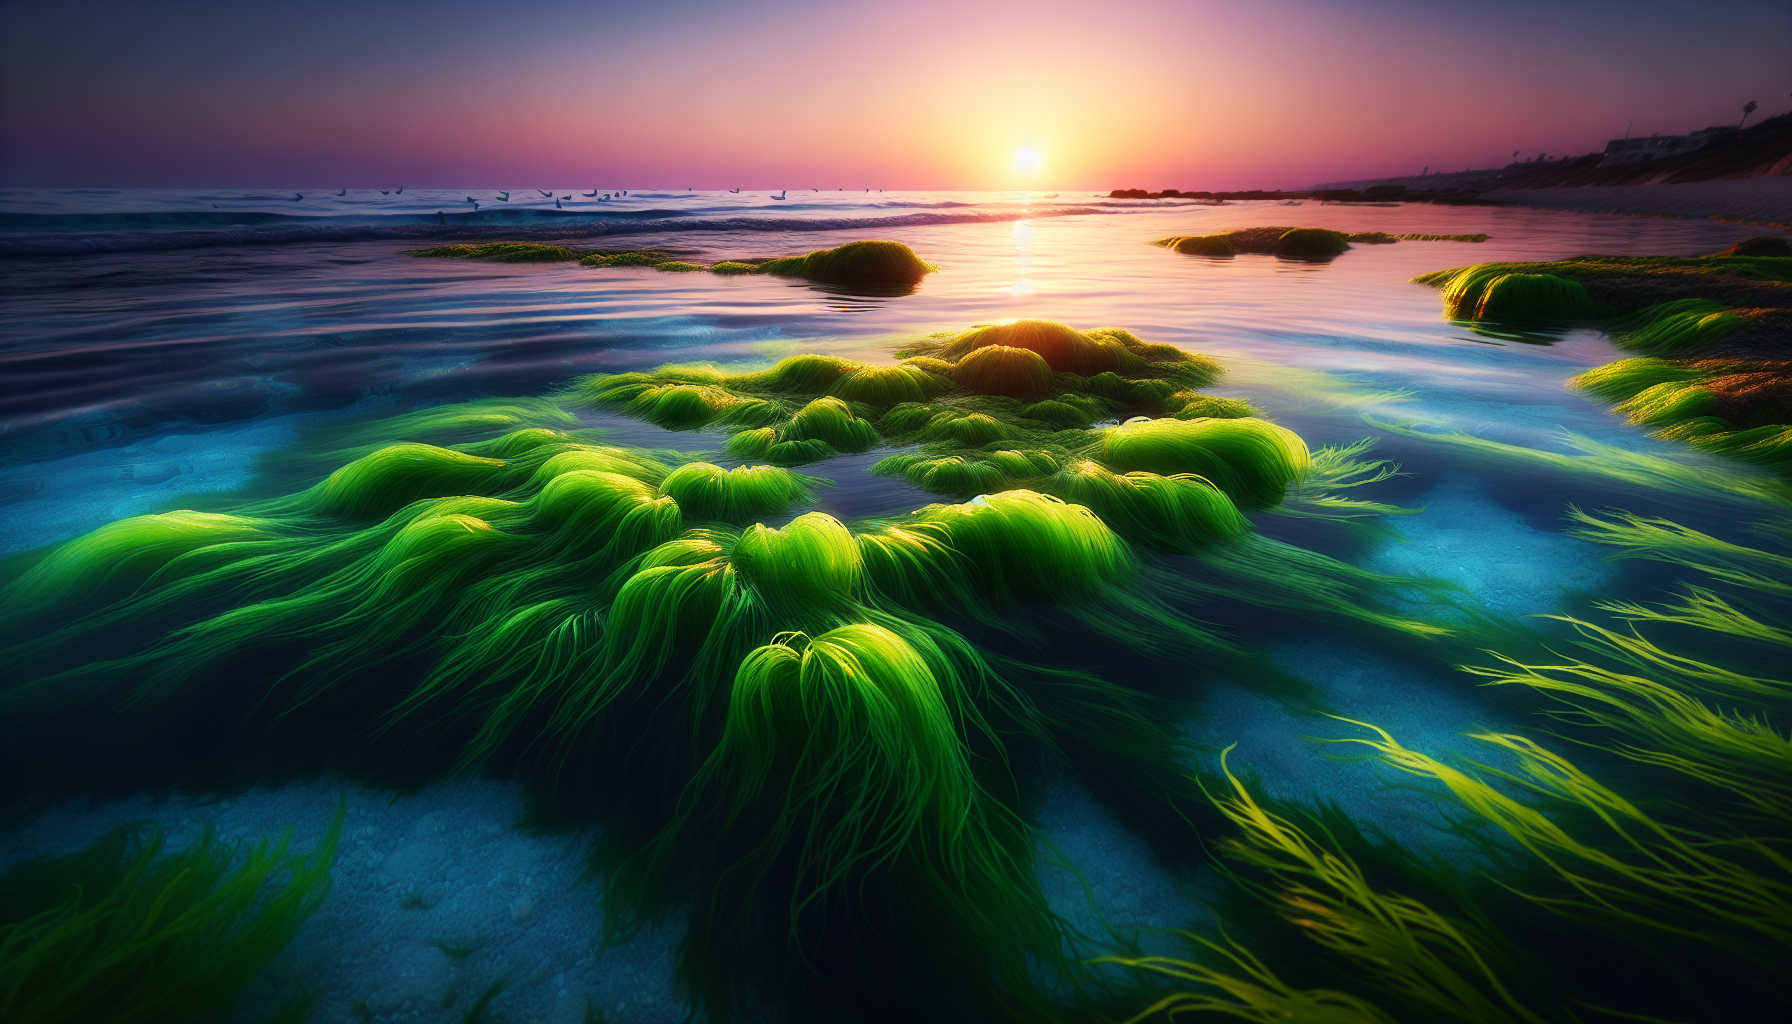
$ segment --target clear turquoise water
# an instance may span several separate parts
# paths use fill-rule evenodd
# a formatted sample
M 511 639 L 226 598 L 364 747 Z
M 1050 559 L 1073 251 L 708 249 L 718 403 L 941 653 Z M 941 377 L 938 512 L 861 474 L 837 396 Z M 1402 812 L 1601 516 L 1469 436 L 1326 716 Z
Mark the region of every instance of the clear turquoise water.
M 1391 522 L 1396 538 L 1370 543 L 1293 519 L 1261 517 L 1264 531 L 1385 571 L 1446 578 L 1496 613 L 1513 618 L 1568 609 L 1594 595 L 1647 601 L 1674 580 L 1663 573 L 1611 566 L 1600 549 L 1562 534 L 1567 506 L 1618 507 L 1733 536 L 1759 476 L 1652 440 L 1563 385 L 1575 372 L 1622 357 L 1592 331 L 1518 341 L 1484 336 L 1440 319 L 1436 292 L 1407 280 L 1425 271 L 1489 260 L 1540 260 L 1583 254 L 1710 253 L 1754 232 L 1727 224 L 1465 207 L 1122 203 L 1087 197 L 817 194 L 785 200 L 652 192 L 623 213 L 557 210 L 536 194 L 533 213 L 433 225 L 430 212 L 471 193 L 410 190 L 397 197 L 307 197 L 304 207 L 214 193 L 0 193 L 0 343 L 0 537 L 9 553 L 64 540 L 123 516 L 180 507 L 185 496 L 238 490 L 253 478 L 256 456 L 292 443 L 306 425 L 369 412 L 410 410 L 486 396 L 540 395 L 578 375 L 701 360 L 743 367 L 810 350 L 884 360 L 902 338 L 994 320 L 1040 316 L 1084 327 L 1111 325 L 1217 357 L 1231 369 L 1216 391 L 1245 397 L 1317 446 L 1371 438 L 1406 471 L 1367 496 L 1425 510 Z M 515 1015 L 548 1018 L 591 997 L 619 1019 L 653 1019 L 672 1005 L 666 935 L 593 954 L 593 909 L 563 840 L 520 840 L 503 828 L 521 804 L 498 784 L 456 784 L 397 801 L 356 791 L 336 892 L 261 990 L 308 977 L 342 1003 L 365 996 L 383 1019 L 427 1019 L 432 991 L 510 969 Z M 1229 608 L 1215 615 L 1322 689 L 1340 714 L 1380 724 L 1419 750 L 1454 751 L 1471 726 L 1523 724 L 1525 709 L 1489 702 L 1466 682 L 1417 671 L 1341 629 Z M 896 238 L 942 268 L 910 295 L 869 297 L 781 279 L 416 259 L 399 253 L 424 238 L 546 238 L 607 248 L 680 248 L 707 258 L 788 255 L 864 237 Z M 1190 732 L 1259 773 L 1274 793 L 1334 800 L 1415 845 L 1440 845 L 1433 806 L 1360 765 L 1335 762 L 1303 737 L 1348 733 L 1213 678 Z M 1091 881 L 1093 907 L 1062 870 L 1044 869 L 1062 912 L 1095 933 L 1098 914 L 1122 928 L 1178 926 L 1202 914 L 1189 879 L 1164 866 L 1084 790 L 1057 783 L 1037 815 L 1043 836 Z M 322 824 L 336 788 L 329 782 L 240 795 L 231 805 L 132 802 L 61 808 L 6 840 L 6 858 L 77 844 L 118 819 L 223 820 L 247 835 Z M 1358 247 L 1329 264 L 1181 256 L 1148 244 L 1153 238 L 1267 224 L 1399 232 L 1490 233 L 1487 243 L 1417 242 Z M 1524 449 L 1593 459 L 1571 436 L 1652 458 L 1713 481 L 1708 491 L 1557 471 L 1435 440 L 1451 430 Z M 834 481 L 819 506 L 843 517 L 905 512 L 931 496 L 864 472 L 874 455 L 808 469 Z M 719 435 L 673 433 L 593 414 L 622 443 L 713 451 Z M 450 970 L 423 944 L 457 929 L 489 935 L 485 951 Z M 418 890 L 438 902 L 409 917 L 390 910 L 398 895 Z M 117 213 L 156 213 L 135 226 Z

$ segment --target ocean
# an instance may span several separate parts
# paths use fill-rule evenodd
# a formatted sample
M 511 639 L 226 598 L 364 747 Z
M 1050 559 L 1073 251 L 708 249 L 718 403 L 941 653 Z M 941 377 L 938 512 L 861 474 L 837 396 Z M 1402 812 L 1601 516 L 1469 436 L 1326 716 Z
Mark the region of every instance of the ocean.
M 1443 319 L 1437 290 L 1410 280 L 1425 272 L 1483 262 L 1712 253 L 1760 230 L 1724 223 L 1468 206 L 1111 200 L 1093 193 L 701 192 L 669 188 L 297 190 L 0 190 L 0 540 L 18 568 L 44 549 L 126 518 L 292 493 L 334 468 L 293 462 L 322 433 L 473 402 L 557 400 L 584 377 L 700 363 L 738 374 L 808 352 L 884 364 L 917 338 L 1024 318 L 1110 328 L 1217 359 L 1224 372 L 1204 393 L 1244 401 L 1318 450 L 1371 442 L 1358 454 L 1399 468 L 1349 494 L 1404 510 L 1350 521 L 1251 510 L 1259 535 L 1385 576 L 1436 580 L 1458 610 L 1390 589 L 1389 608 L 1447 623 L 1476 615 L 1541 644 L 1568 644 L 1569 628 L 1542 615 L 1587 614 L 1597 601 L 1656 601 L 1697 574 L 1687 567 L 1624 562 L 1571 530 L 1570 511 L 1618 509 L 1758 546 L 1746 525 L 1785 501 L 1769 474 L 1655 438 L 1565 382 L 1627 355 L 1594 329 L 1488 328 Z M 207 823 L 244 842 L 293 830 L 295 849 L 316 845 L 342 795 L 348 808 L 329 896 L 270 968 L 249 984 L 233 1017 L 264 1016 L 300 988 L 316 993 L 313 1019 L 430 1020 L 461 1013 L 494 981 L 506 983 L 489 1007 L 498 1020 L 682 1019 L 693 1005 L 675 978 L 689 906 L 603 946 L 604 907 L 584 860 L 605 820 L 518 829 L 533 793 L 527 780 L 499 771 L 388 784 L 320 758 L 174 782 L 121 765 L 82 770 L 105 784 L 39 801 L 0 832 L 0 866 L 73 851 L 122 821 L 161 821 L 177 847 Z M 1342 759 L 1321 740 L 1360 736 L 1368 722 L 1427 755 L 1514 763 L 1464 734 L 1487 730 L 1547 736 L 1546 697 L 1490 691 L 1347 616 L 1321 616 L 1287 602 L 1187 604 L 1186 611 L 1310 687 L 1330 715 L 1236 680 L 1201 651 L 1146 656 L 1110 638 L 1073 636 L 1085 620 L 1027 606 L 1053 641 L 1030 656 L 1182 701 L 1178 729 L 1205 751 L 1189 765 L 1249 771 L 1268 795 L 1317 808 L 1328 801 L 1359 825 L 1456 864 L 1476 863 L 1439 801 L 1381 762 Z M 1172 930 L 1213 924 L 1217 875 L 1192 838 L 1149 825 L 1108 786 L 1068 771 L 1037 769 L 1025 813 L 1045 897 L 1087 957 L 1182 949 Z M 455 242 L 531 241 L 599 251 L 654 250 L 697 262 L 789 256 L 867 238 L 898 240 L 939 268 L 913 289 L 853 289 L 781 277 L 415 257 L 403 251 Z M 814 495 L 764 521 L 776 527 L 813 510 L 850 524 L 887 521 L 949 497 L 871 469 L 889 448 L 803 466 Z M 1329 262 L 1181 255 L 1151 241 L 1266 224 L 1411 234 L 1487 234 L 1486 240 L 1359 244 Z M 732 466 L 724 427 L 674 430 L 585 406 L 575 426 L 608 444 Z M 1139 554 L 1149 572 L 1199 578 L 1185 557 Z M 240 686 L 268 686 L 248 662 Z M 12 803 L 38 796 L 15 781 Z

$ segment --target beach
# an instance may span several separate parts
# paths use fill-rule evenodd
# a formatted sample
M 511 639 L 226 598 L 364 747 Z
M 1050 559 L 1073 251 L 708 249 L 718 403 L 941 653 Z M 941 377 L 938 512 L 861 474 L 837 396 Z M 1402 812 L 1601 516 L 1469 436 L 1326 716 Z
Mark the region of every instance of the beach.
M 1733 223 L 1754 224 L 1784 228 L 1792 227 L 1792 177 L 1777 175 L 1743 179 L 1629 186 L 1597 186 L 1507 190 L 1483 193 L 1479 202 L 1581 212 L 1714 219 Z

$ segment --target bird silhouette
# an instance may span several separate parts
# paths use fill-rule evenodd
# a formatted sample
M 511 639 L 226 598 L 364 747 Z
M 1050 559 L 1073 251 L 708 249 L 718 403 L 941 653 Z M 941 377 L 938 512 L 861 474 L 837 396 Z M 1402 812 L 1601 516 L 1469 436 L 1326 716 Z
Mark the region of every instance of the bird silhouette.
M 501 201 L 509 201 L 510 197 L 510 193 L 507 191 L 503 191 L 499 193 Z
M 557 197 L 555 201 L 556 205 L 556 209 L 561 209 L 561 201 Z
M 396 194 L 402 194 L 404 190 L 402 186 L 396 189 Z
M 559 197 L 564 200 L 570 201 L 572 198 L 571 194 Z
M 463 200 L 468 203 L 477 203 L 472 197 L 467 197 Z
M 553 192 L 545 190 L 541 190 L 537 189 L 537 190 L 543 197 L 548 198 L 553 198 Z
M 302 201 L 304 197 L 303 195 L 295 192 L 294 197 L 294 201 Z
M 445 217 L 442 212 L 439 210 L 437 211 L 439 223 L 445 224 Z
M 598 194 L 597 190 L 593 189 L 591 192 L 581 194 L 587 197 L 596 197 Z
M 741 189 L 735 188 L 730 190 L 729 189 L 730 193 L 739 193 Z
M 386 195 L 389 194 L 389 190 L 378 190 L 380 191 L 382 195 Z
M 784 194 L 788 190 L 782 190 L 780 194 L 774 196 L 770 196 L 771 199 L 776 200 L 782 200 L 786 199 L 786 195 Z
M 336 195 L 341 196 L 346 195 L 346 189 L 340 189 Z

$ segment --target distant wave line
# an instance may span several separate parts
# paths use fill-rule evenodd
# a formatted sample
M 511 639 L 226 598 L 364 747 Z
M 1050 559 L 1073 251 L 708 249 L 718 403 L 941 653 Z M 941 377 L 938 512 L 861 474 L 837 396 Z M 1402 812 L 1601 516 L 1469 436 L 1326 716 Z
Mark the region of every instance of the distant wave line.
M 0 234 L 0 257 L 17 257 L 200 248 L 216 246 L 280 244 L 300 242 L 498 237 L 521 240 L 572 239 L 690 231 L 737 232 L 828 232 L 939 224 L 1012 221 L 1078 215 L 1150 212 L 1164 207 L 1100 205 L 1023 210 L 1012 209 L 825 218 L 731 216 L 711 218 L 689 211 L 635 211 L 598 216 L 588 213 L 518 210 L 449 214 L 447 223 L 438 223 L 434 213 L 377 219 L 301 218 L 270 214 L 212 229 L 156 232 L 57 233 L 35 232 L 18 231 L 25 217 L 66 220 L 70 217 L 87 217 L 89 227 L 99 227 L 92 218 L 119 218 L 107 226 L 149 223 L 150 214 L 56 215 L 0 214 L 0 227 L 14 230 Z

